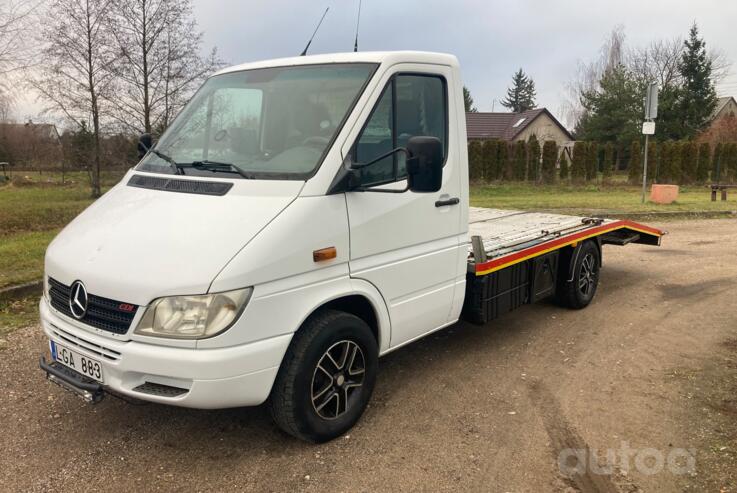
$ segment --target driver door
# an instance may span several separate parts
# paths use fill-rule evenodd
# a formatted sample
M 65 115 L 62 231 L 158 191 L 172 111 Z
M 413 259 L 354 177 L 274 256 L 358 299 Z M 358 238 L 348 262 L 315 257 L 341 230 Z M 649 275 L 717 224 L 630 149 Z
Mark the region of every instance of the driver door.
M 439 67 L 430 72 L 404 71 L 396 73 L 389 79 L 351 150 L 353 162 L 366 163 L 398 147 L 405 147 L 411 136 L 434 136 L 442 141 L 445 158 L 441 191 L 434 193 L 388 193 L 406 188 L 406 157 L 404 153 L 397 153 L 361 170 L 360 180 L 363 187 L 370 187 L 369 191 L 350 191 L 346 195 L 350 227 L 350 276 L 368 280 L 379 289 L 388 304 L 392 327 L 390 346 L 397 346 L 445 325 L 450 321 L 459 266 L 460 240 L 465 231 L 461 226 L 461 205 L 450 200 L 460 198 L 461 186 L 458 151 L 449 144 L 457 141 L 456 128 L 448 123 L 454 119 L 448 104 L 449 68 Z

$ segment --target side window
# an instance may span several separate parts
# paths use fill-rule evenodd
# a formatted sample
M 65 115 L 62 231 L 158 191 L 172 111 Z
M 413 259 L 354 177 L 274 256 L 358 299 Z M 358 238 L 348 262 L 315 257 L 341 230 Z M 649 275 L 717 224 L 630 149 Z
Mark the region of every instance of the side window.
M 447 155 L 447 100 L 444 80 L 439 76 L 402 74 L 394 77 L 386 87 L 357 141 L 354 147 L 354 160 L 359 163 L 366 163 L 398 147 L 405 147 L 412 136 L 435 136 L 443 143 L 444 154 Z M 362 170 L 361 175 L 361 182 L 363 186 L 388 183 L 404 179 L 406 175 L 406 155 L 400 152 Z

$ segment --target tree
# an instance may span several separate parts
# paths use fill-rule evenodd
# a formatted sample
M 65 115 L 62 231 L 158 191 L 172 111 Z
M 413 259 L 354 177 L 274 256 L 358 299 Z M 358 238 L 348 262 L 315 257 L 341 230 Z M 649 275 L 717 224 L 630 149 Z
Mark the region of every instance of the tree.
M 541 173 L 543 182 L 549 184 L 555 183 L 555 168 L 558 151 L 556 141 L 546 140 L 543 145 L 542 152 L 542 156 Z
M 475 182 L 482 181 L 484 177 L 483 161 L 482 150 L 483 142 L 477 140 L 473 140 L 468 143 L 469 167 L 469 177 L 470 181 Z
M 689 37 L 684 43 L 684 49 L 679 66 L 679 71 L 683 79 L 683 86 L 681 90 L 678 105 L 685 136 L 692 137 L 706 127 L 716 106 L 716 94 L 714 83 L 711 78 L 712 68 L 712 63 L 706 51 L 705 43 L 699 35 L 697 26 L 694 22 L 689 32 Z
M 600 142 L 616 142 L 624 145 L 640 135 L 641 115 L 643 105 L 642 96 L 632 75 L 623 65 L 618 65 L 605 73 L 599 83 L 599 87 L 595 90 L 584 93 L 582 103 L 586 112 L 580 121 L 576 131 L 578 138 Z
M 220 65 L 216 50 L 212 50 L 207 57 L 201 57 L 202 33 L 197 31 L 197 25 L 192 16 L 191 0 L 114 0 L 111 18 L 111 29 L 117 54 L 116 62 L 110 66 L 116 77 L 118 86 L 109 100 L 113 118 L 120 124 L 133 131 L 149 133 L 163 130 L 207 74 L 211 72 Z
M 704 183 L 708 179 L 710 163 L 711 159 L 711 150 L 710 146 L 708 142 L 704 142 L 700 144 L 698 152 L 698 163 L 696 173 L 696 181 L 699 183 Z
M 90 116 L 92 120 L 91 129 L 94 146 L 92 161 L 89 171 L 93 198 L 100 196 L 101 127 L 102 119 L 106 112 L 103 101 L 108 95 L 113 80 L 109 67 L 116 62 L 114 50 L 111 45 L 110 23 L 109 14 L 112 0 L 52 0 L 46 11 L 42 35 L 47 41 L 42 52 L 43 61 L 40 65 L 40 74 L 32 83 L 43 99 L 49 103 L 51 108 L 59 111 L 81 126 Z
M 559 179 L 560 177 L 561 182 L 567 182 L 569 175 L 569 165 L 568 161 L 566 157 L 566 152 L 564 148 L 564 151 L 561 153 L 560 160 Z
M 602 172 L 604 180 L 609 180 L 611 177 L 614 169 L 615 159 L 615 151 L 614 146 L 611 142 L 607 142 L 604 147 L 604 157 L 602 165 Z
M 482 154 L 483 158 L 483 172 L 484 180 L 488 182 L 499 178 L 499 148 L 500 142 L 497 140 L 486 140 L 483 144 Z
M 520 113 L 526 111 L 535 107 L 535 101 L 536 93 L 534 81 L 525 74 L 521 68 L 513 76 L 512 86 L 508 88 L 506 98 L 501 101 L 501 104 L 515 113 Z
M 514 146 L 514 154 L 513 175 L 513 179 L 517 181 L 524 181 L 526 177 L 527 159 L 527 146 L 523 140 L 518 140 Z
M 29 41 L 33 38 L 28 34 L 31 17 L 37 5 L 37 1 L 27 0 L 0 0 L 0 123 L 8 120 L 15 100 L 18 77 L 23 69 L 29 65 L 32 54 L 32 45 Z
M 528 181 L 537 182 L 539 179 L 539 170 L 540 166 L 541 150 L 539 142 L 536 136 L 534 134 L 529 137 L 527 146 L 528 164 L 528 175 L 527 177 Z
M 641 149 L 639 140 L 633 140 L 630 149 L 630 160 L 628 168 L 628 181 L 632 184 L 639 184 L 642 180 L 642 173 L 643 171 L 641 153 Z
M 721 163 L 723 152 L 723 143 L 718 142 L 715 147 L 712 157 L 711 178 L 711 182 L 717 182 L 720 180 L 721 172 Z
M 587 174 L 586 164 L 588 156 L 588 145 L 584 142 L 580 141 L 576 141 L 574 145 L 570 172 L 571 178 L 574 183 L 580 183 L 586 180 Z
M 681 170 L 679 183 L 684 184 L 690 184 L 696 181 L 698 164 L 698 149 L 696 143 L 692 141 L 686 141 L 681 143 Z
M 477 109 L 474 105 L 474 101 L 468 88 L 464 84 L 463 89 L 464 107 L 466 113 L 471 112 L 476 113 Z

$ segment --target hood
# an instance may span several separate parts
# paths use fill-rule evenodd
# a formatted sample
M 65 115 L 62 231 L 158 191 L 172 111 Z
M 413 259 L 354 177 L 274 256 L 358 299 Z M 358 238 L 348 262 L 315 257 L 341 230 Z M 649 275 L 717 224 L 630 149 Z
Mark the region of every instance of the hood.
M 46 252 L 46 274 L 67 285 L 80 279 L 91 294 L 143 306 L 159 296 L 206 293 L 212 281 L 229 260 L 290 204 L 299 194 L 304 182 L 300 181 L 233 180 L 201 179 L 196 180 L 233 183 L 232 188 L 223 196 L 193 194 L 127 186 L 132 171 L 122 181 L 73 220 L 51 243 Z

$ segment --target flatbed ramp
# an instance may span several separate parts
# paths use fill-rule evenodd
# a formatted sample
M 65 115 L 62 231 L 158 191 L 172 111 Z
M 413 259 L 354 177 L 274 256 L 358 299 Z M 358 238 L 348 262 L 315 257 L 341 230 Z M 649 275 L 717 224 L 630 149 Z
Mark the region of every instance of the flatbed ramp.
M 472 240 L 469 243 L 469 271 L 482 275 L 550 251 L 572 245 L 580 241 L 594 237 L 601 237 L 602 243 L 623 245 L 631 242 L 659 245 L 661 236 L 666 233 L 657 229 L 627 220 L 608 219 L 514 210 L 491 209 L 471 207 L 469 211 L 469 235 Z
M 597 245 L 639 243 L 659 246 L 663 231 L 627 220 L 571 216 L 548 213 L 478 208 L 470 208 L 466 292 L 462 314 L 464 319 L 474 323 L 483 324 L 523 305 L 553 296 L 558 289 L 565 289 L 573 280 L 573 268 L 581 250 L 587 248 L 586 240 L 594 240 Z M 601 249 L 597 247 L 600 259 L 591 261 L 600 266 Z M 591 282 L 588 273 L 585 282 Z

